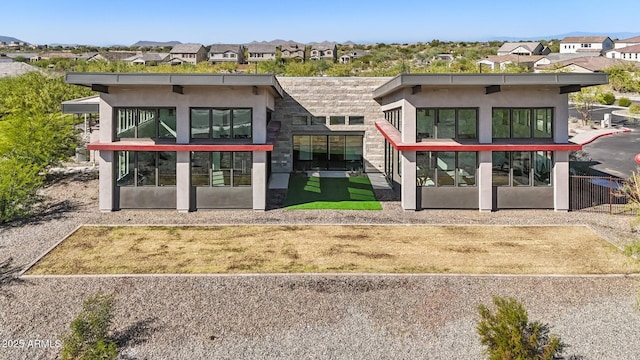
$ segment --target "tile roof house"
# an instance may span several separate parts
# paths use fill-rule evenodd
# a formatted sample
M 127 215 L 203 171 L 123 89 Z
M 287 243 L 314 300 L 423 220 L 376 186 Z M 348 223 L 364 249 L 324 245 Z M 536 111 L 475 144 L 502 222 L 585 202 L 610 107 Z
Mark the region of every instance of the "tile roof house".
M 369 52 L 353 50 L 347 53 L 340 56 L 340 63 L 350 63 L 353 59 L 357 59 L 371 54 L 367 53 Z
M 635 62 L 626 61 L 626 60 L 615 59 L 599 56 L 596 57 L 592 56 L 580 57 L 562 61 L 548 65 L 542 65 L 537 68 L 540 70 L 552 70 L 569 72 L 580 73 L 600 73 L 605 72 L 606 69 L 612 66 L 623 64 L 635 64 Z
M 157 65 L 163 63 L 167 61 L 169 57 L 169 53 L 155 53 L 147 52 L 145 53 L 140 53 L 128 58 L 124 59 L 124 61 L 134 64 L 147 65 Z
M 306 59 L 305 52 L 305 48 L 306 48 L 304 44 L 292 43 L 281 44 L 281 59 L 292 59 L 298 61 L 304 62 Z
M 335 61 L 337 60 L 337 44 L 329 42 L 323 42 L 311 46 L 310 55 L 310 59 L 315 60 L 325 59 Z
M 480 65 L 487 65 L 492 71 L 497 69 L 504 70 L 508 64 L 520 64 L 525 66 L 530 69 L 534 67 L 534 64 L 538 61 L 544 57 L 542 55 L 532 56 L 510 54 L 508 55 L 503 55 L 489 56 L 476 62 Z
M 633 61 L 640 62 L 640 43 L 635 45 L 620 48 L 611 49 L 604 54 L 608 58 L 616 59 L 629 60 Z
M 208 59 L 211 63 L 226 62 L 233 62 L 239 64 L 245 63 L 245 48 L 243 45 L 235 44 L 213 44 L 210 48 L 208 55 Z
M 248 58 L 248 62 L 257 62 L 264 61 L 275 60 L 276 58 L 277 49 L 275 45 L 263 44 L 250 44 L 247 46 Z
M 169 62 L 175 65 L 185 63 L 189 63 L 194 65 L 207 59 L 207 54 L 206 50 L 202 44 L 176 44 L 171 50 L 169 54 Z
M 608 50 L 613 49 L 613 42 L 609 36 L 575 36 L 573 37 L 566 37 L 560 41 L 560 53 L 570 53 L 593 52 L 597 52 L 603 55 Z
M 615 47 L 613 48 L 617 49 L 626 47 L 640 44 L 640 36 L 636 36 L 636 37 L 629 38 L 615 41 Z
M 500 56 L 512 54 L 519 55 L 545 55 L 551 52 L 549 48 L 544 46 L 539 42 L 505 42 L 498 50 L 496 54 Z

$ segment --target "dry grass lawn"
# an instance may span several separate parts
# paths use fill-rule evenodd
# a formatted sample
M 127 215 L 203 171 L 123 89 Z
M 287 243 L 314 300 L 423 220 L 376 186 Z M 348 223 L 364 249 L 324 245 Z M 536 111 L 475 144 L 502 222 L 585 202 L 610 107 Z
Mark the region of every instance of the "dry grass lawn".
M 637 273 L 640 269 L 639 263 L 627 256 L 586 227 L 580 226 L 262 226 L 111 227 L 101 226 L 86 226 L 79 229 L 35 265 L 27 274 L 63 274 L 232 273 L 294 273 L 317 272 L 412 273 L 525 274 L 606 274 Z

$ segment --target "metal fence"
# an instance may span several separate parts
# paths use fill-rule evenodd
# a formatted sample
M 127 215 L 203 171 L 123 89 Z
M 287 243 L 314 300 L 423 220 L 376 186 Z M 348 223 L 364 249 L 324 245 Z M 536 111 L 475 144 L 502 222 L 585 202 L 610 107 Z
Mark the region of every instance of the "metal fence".
M 591 176 L 570 176 L 570 194 L 569 198 L 571 211 L 595 212 L 613 214 L 636 215 L 636 211 L 628 206 L 629 195 L 624 190 L 624 179 L 610 176 L 609 177 Z

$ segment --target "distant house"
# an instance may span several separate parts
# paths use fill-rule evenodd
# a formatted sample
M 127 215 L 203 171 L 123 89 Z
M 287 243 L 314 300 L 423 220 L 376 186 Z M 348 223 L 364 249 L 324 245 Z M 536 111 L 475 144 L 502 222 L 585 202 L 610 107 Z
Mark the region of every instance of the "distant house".
M 615 41 L 615 45 L 614 48 L 617 49 L 623 48 L 640 44 L 640 36 L 636 36 L 636 37 L 629 38 Z
M 636 44 L 638 45 L 634 45 L 621 48 L 618 48 L 607 51 L 605 55 L 607 58 L 618 59 L 640 62 L 640 44 Z
M 601 55 L 598 53 L 551 53 L 542 57 L 534 63 L 534 69 L 540 68 L 544 68 L 545 66 L 577 58 L 583 57 L 587 57 L 591 56 L 594 57 L 598 57 Z
M 248 62 L 256 62 L 267 61 L 276 59 L 276 55 L 277 49 L 275 45 L 263 44 L 251 44 L 247 46 L 248 56 Z
M 137 54 L 137 52 L 125 51 L 109 51 L 101 53 L 100 52 L 100 56 L 96 56 L 88 61 L 98 61 L 100 60 L 110 62 L 119 61 L 123 61 L 128 58 Z
M 544 46 L 539 42 L 506 42 L 497 50 L 497 55 L 502 56 L 513 54 L 516 55 L 524 55 L 528 56 L 535 55 L 545 55 L 551 52 L 549 48 Z
M 132 64 L 136 64 L 148 66 L 154 66 L 168 61 L 169 55 L 168 53 L 154 53 L 149 52 L 137 54 L 131 57 L 124 59 L 124 61 Z
M 538 61 L 544 57 L 540 55 L 536 56 L 530 56 L 509 54 L 509 55 L 488 56 L 484 59 L 477 61 L 480 67 L 483 65 L 487 65 L 488 68 L 493 71 L 498 69 L 503 70 L 510 64 L 527 66 L 527 68 L 532 69 L 537 61 Z
M 329 42 L 324 42 L 312 46 L 310 52 L 310 59 L 314 60 L 327 59 L 325 60 L 337 61 L 337 44 Z
M 208 60 L 212 63 L 227 62 L 231 62 L 241 64 L 245 62 L 245 49 L 243 45 L 233 44 L 215 44 L 211 46 L 208 55 Z
M 281 45 L 281 59 L 292 59 L 297 61 L 304 62 L 305 60 L 305 45 L 296 43 L 289 43 Z
M 552 70 L 562 72 L 585 73 L 596 73 L 603 72 L 612 66 L 623 64 L 637 64 L 633 62 L 599 56 L 589 56 L 585 57 L 579 57 L 562 61 L 549 65 L 543 65 L 538 67 L 539 70 Z M 638 68 L 640 68 L 639 64 Z
M 560 53 L 574 53 L 593 52 L 603 54 L 607 51 L 613 48 L 613 41 L 607 36 L 577 36 L 575 37 L 566 37 L 560 41 Z
M 169 63 L 176 65 L 184 63 L 189 63 L 194 65 L 207 59 L 207 53 L 205 47 L 201 44 L 176 44 L 172 49 L 169 54 Z
M 370 54 L 368 52 L 352 50 L 347 53 L 340 56 L 340 63 L 350 63 L 353 59 L 357 59 L 368 55 Z

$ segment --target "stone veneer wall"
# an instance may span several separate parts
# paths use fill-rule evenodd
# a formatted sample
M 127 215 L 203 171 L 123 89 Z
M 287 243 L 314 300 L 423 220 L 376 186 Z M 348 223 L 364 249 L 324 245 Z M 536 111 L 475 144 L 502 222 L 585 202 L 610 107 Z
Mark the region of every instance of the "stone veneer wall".
M 324 133 L 331 131 L 347 132 L 352 131 L 364 132 L 364 154 L 365 172 L 383 171 L 384 163 L 384 139 L 374 126 L 374 122 L 385 118 L 379 104 L 372 97 L 373 90 L 392 79 L 387 77 L 277 77 L 285 93 L 284 98 L 276 100 L 275 107 L 272 120 L 281 121 L 281 129 L 272 154 L 272 172 L 291 172 L 293 164 L 292 153 L 292 134 L 313 132 Z M 327 125 L 292 125 L 292 119 L 293 115 L 326 116 L 327 120 Z M 346 116 L 346 125 L 329 125 L 329 116 Z M 364 116 L 365 125 L 348 125 L 348 116 Z

